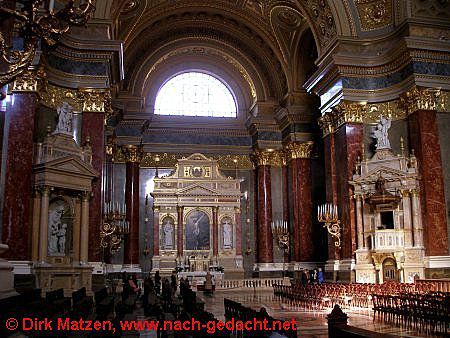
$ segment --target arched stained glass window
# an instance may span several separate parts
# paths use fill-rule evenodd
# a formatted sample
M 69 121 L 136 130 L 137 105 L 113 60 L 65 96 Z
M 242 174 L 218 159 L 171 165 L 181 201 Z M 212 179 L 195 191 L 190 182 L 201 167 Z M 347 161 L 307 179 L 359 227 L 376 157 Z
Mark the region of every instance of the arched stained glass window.
M 212 76 L 204 73 L 196 72 L 186 72 L 173 77 L 164 84 L 159 91 L 156 97 L 155 104 L 155 114 L 160 115 L 194 116 L 217 117 L 224 117 L 235 118 L 237 115 L 237 109 L 235 100 L 231 92 L 224 83 Z

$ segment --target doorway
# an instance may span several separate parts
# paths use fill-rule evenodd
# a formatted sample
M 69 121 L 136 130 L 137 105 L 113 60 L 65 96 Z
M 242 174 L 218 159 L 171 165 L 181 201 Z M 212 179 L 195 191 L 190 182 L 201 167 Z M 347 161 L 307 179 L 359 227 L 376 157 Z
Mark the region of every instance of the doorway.
M 398 272 L 396 267 L 396 263 L 395 259 L 391 258 L 388 258 L 383 261 L 382 267 L 383 269 L 383 280 L 384 282 L 389 281 L 399 281 L 398 276 Z

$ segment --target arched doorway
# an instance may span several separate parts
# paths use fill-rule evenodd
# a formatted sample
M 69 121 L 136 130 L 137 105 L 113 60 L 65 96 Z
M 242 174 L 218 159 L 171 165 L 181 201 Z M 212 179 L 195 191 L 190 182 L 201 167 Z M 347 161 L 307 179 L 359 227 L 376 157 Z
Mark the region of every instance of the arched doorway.
M 399 281 L 399 276 L 397 268 L 395 259 L 391 258 L 386 258 L 383 262 L 382 266 L 383 276 L 383 280 L 384 282 L 389 281 Z

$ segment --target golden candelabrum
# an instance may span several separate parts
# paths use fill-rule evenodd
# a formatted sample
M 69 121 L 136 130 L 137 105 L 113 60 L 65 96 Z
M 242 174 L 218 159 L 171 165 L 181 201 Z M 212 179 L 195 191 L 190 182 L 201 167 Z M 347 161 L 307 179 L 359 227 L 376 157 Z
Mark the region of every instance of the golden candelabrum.
M 71 25 L 85 25 L 95 11 L 95 0 L 83 0 L 77 1 L 71 0 L 65 1 L 65 7 L 59 10 L 54 10 L 54 0 L 47 1 L 43 0 L 39 0 L 21 1 L 21 4 L 15 8 L 8 8 L 5 1 L 0 1 L 0 20 L 13 19 L 14 29 L 23 40 L 23 46 L 22 50 L 13 50 L 7 43 L 8 38 L 0 32 L 0 60 L 6 64 L 6 67 L 0 71 L 0 87 L 12 81 L 31 66 L 40 42 L 42 46 L 54 46 L 59 40 L 63 34 L 69 31 Z M 74 5 L 76 1 L 80 4 L 78 6 Z
M 282 251 L 283 249 L 283 276 L 284 278 L 285 264 L 285 258 L 287 253 L 289 249 L 290 241 L 289 230 L 287 221 L 280 220 L 276 220 L 276 221 L 271 223 L 271 227 L 273 236 L 274 236 L 277 241 L 278 246 Z
M 105 203 L 105 209 L 104 213 L 103 222 L 100 231 L 100 244 L 101 248 L 105 249 L 109 248 L 110 252 L 113 254 L 120 250 L 120 246 L 124 239 L 125 235 L 127 235 L 130 230 L 129 223 L 126 219 L 126 206 L 118 203 L 113 203 Z
M 336 247 L 341 248 L 341 230 L 340 219 L 339 221 L 337 206 L 330 203 L 328 203 L 318 206 L 318 221 L 325 224 L 322 226 L 325 227 L 330 235 L 336 239 L 334 243 Z

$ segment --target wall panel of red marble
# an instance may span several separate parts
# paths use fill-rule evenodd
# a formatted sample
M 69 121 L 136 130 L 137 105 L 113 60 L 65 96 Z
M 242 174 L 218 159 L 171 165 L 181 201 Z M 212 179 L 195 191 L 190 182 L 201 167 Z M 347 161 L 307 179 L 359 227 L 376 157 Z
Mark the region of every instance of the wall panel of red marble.
M 424 239 L 426 255 L 448 255 L 448 242 L 446 210 L 443 175 L 443 171 L 436 115 L 435 111 L 421 111 L 417 111 L 409 116 L 410 147 L 415 150 L 419 165 L 419 171 L 422 177 L 420 191 L 421 202 L 424 233 Z
M 125 199 L 127 208 L 126 213 L 126 217 L 130 224 L 130 230 L 124 241 L 124 264 L 137 265 L 139 264 L 139 163 L 135 162 L 126 162 L 126 176 Z
M 347 259 L 352 258 L 353 254 L 356 249 L 356 225 L 354 201 L 352 199 L 352 189 L 348 182 L 353 179 L 353 174 L 356 161 L 358 156 L 361 156 L 361 145 L 363 141 L 363 125 L 347 123 L 339 128 L 335 134 L 335 157 L 336 179 L 338 199 L 339 203 L 338 206 L 342 229 L 341 242 L 342 242 L 341 255 L 341 259 Z
M 93 181 L 92 188 L 93 196 L 90 201 L 89 212 L 89 261 L 94 262 L 98 262 L 102 260 L 102 253 L 99 244 L 100 232 L 100 228 L 102 220 L 102 209 L 103 205 L 102 200 L 102 176 L 105 158 L 104 127 L 104 118 L 102 113 L 83 112 L 82 121 L 82 125 L 83 145 L 89 136 L 92 149 L 92 164 L 94 169 L 101 175 Z
M 265 165 L 257 166 L 257 192 L 258 226 L 257 230 L 258 246 L 258 263 L 273 263 L 273 238 L 271 228 L 272 216 L 271 193 L 271 187 L 270 166 Z
M 6 172 L 4 199 L 3 219 L 2 242 L 10 247 L 6 253 L 4 257 L 16 260 L 29 260 L 31 256 L 31 236 L 32 192 L 33 139 L 35 113 L 39 99 L 35 93 L 15 93 L 7 108 L 8 122 L 9 126 L 7 151 Z

